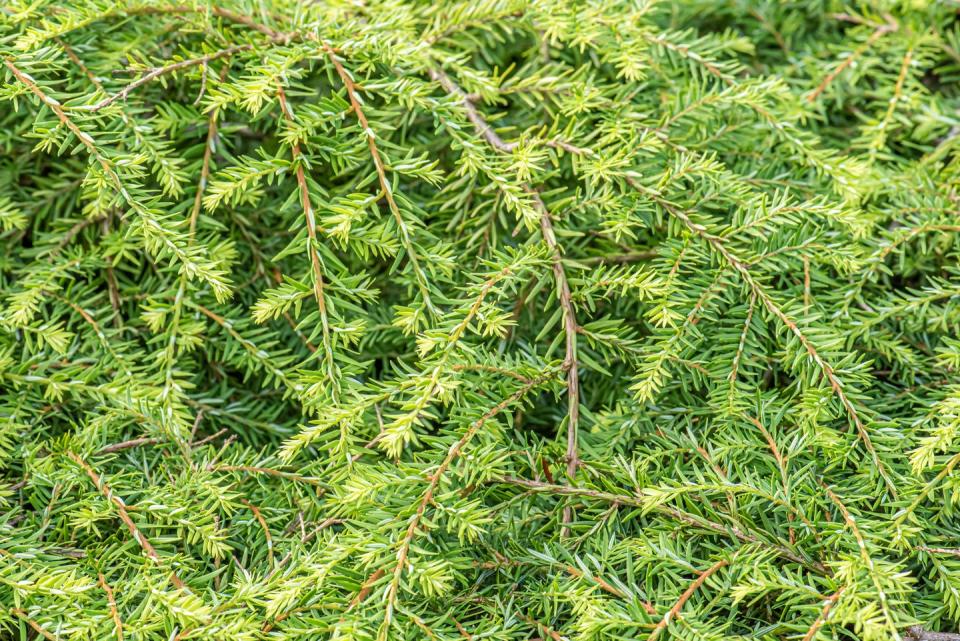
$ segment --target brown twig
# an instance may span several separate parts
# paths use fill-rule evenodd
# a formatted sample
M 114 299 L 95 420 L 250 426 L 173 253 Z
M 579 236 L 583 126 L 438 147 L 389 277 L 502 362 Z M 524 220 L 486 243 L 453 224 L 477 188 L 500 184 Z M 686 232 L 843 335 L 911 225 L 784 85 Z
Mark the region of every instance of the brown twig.
M 604 591 L 619 598 L 625 599 L 629 596 L 599 576 L 586 573 L 576 567 L 569 565 L 564 565 L 564 570 L 573 576 L 579 578 L 585 578 L 595 583 Z M 652 615 L 657 613 L 651 603 L 644 601 L 640 601 L 641 605 L 647 613 Z
M 898 23 L 890 16 L 886 16 L 887 22 L 878 26 L 865 42 L 852 53 L 841 61 L 822 81 L 817 88 L 812 91 L 807 97 L 808 102 L 814 102 L 836 77 L 863 55 L 875 42 L 885 34 L 897 31 L 899 27 Z
M 474 97 L 465 93 L 449 76 L 439 69 L 429 69 L 428 74 L 432 80 L 438 82 L 445 91 L 458 99 L 468 118 L 484 139 L 497 151 L 505 153 L 512 153 L 520 144 L 516 142 L 506 142 L 497 134 L 477 109 L 474 104 Z M 569 142 L 558 138 L 541 141 L 544 146 L 562 150 L 575 155 L 593 155 L 593 150 L 583 147 L 576 146 Z
M 392 188 L 387 177 L 384 164 L 375 141 L 375 134 L 364 114 L 354 81 L 338 58 L 334 49 L 326 43 L 321 41 L 320 45 L 333 65 L 346 91 L 351 107 L 365 136 L 383 196 L 397 224 L 401 239 L 411 264 L 424 304 L 429 311 L 434 309 L 426 284 L 426 278 L 413 245 L 407 224 L 404 220 L 394 198 Z
M 101 587 L 107 595 L 107 604 L 112 618 L 114 622 L 117 638 L 118 641 L 124 641 L 123 626 L 118 611 L 114 593 L 112 589 L 107 582 L 103 573 L 99 573 L 98 580 Z
M 269 468 L 254 466 L 246 466 L 223 465 L 219 466 L 208 466 L 208 471 L 215 472 L 246 472 L 252 474 L 261 474 L 273 476 L 317 486 L 322 486 L 322 482 L 318 479 L 304 476 L 294 473 L 281 471 Z
M 272 568 L 274 565 L 273 540 L 267 523 L 258 507 L 254 505 L 246 499 L 240 499 L 240 502 L 246 506 L 251 511 L 263 530 L 267 546 L 268 560 L 268 565 Z
M 363 602 L 368 597 L 376 583 L 387 573 L 383 568 L 379 568 L 366 579 L 361 587 L 361 589 L 351 601 L 349 608 L 352 609 Z
M 190 442 L 190 447 L 193 448 L 199 447 L 208 443 L 226 434 L 229 430 L 228 428 L 222 428 L 215 433 L 196 441 Z M 202 413 L 199 413 L 197 417 L 202 416 Z
M 562 253 L 557 241 L 550 213 L 538 192 L 528 186 L 524 186 L 540 214 L 541 231 L 545 242 L 551 251 L 554 277 L 563 314 L 563 325 L 565 336 L 565 361 L 568 406 L 566 458 L 568 480 L 573 481 L 579 466 L 578 443 L 578 432 L 580 405 L 577 353 L 577 334 L 579 329 L 573 304 L 571 292 L 562 261 Z M 446 91 L 459 99 L 470 121 L 486 141 L 497 151 L 509 153 L 516 147 L 516 143 L 506 143 L 496 134 L 460 87 L 445 73 L 437 69 L 429 69 L 428 74 Z M 569 523 L 573 520 L 573 507 L 568 505 L 564 509 L 562 519 L 563 527 L 560 534 L 565 537 L 570 535 Z
M 46 639 L 53 641 L 58 641 L 58 638 L 43 628 L 37 623 L 29 617 L 29 616 L 24 610 L 17 608 L 11 608 L 10 612 L 20 618 L 35 631 Z
M 189 227 L 191 236 L 195 233 L 197 223 L 201 209 L 203 197 L 210 175 L 211 162 L 217 146 L 218 136 L 218 129 L 219 107 L 212 109 L 208 118 L 208 125 L 200 177 L 191 212 Z M 223 68 L 220 77 L 221 81 L 226 78 L 227 67 Z
M 579 327 L 574 310 L 570 288 L 562 262 L 562 258 L 548 210 L 537 192 L 533 194 L 534 201 L 541 213 L 541 228 L 545 242 L 552 251 L 552 265 L 561 307 L 563 311 L 563 322 L 565 337 L 565 358 L 568 412 L 566 456 L 567 464 L 567 476 L 570 482 L 574 480 L 579 466 L 578 443 L 578 433 L 580 404 L 577 353 L 577 335 Z M 569 524 L 573 518 L 573 507 L 567 504 L 564 508 L 562 519 L 563 525 L 561 536 L 569 536 L 570 532 Z
M 826 600 L 820 613 L 805 635 L 802 641 L 812 641 L 816 636 L 818 631 L 827 620 L 831 610 L 839 599 L 845 587 L 841 587 L 832 595 Z
M 75 111 L 86 111 L 97 112 L 119 100 L 125 100 L 131 92 L 161 76 L 194 66 L 207 64 L 215 60 L 232 55 L 238 52 L 250 50 L 254 46 L 248 44 L 233 46 L 201 57 L 184 60 L 161 67 L 152 68 L 140 78 L 130 83 L 119 92 L 92 105 L 83 105 L 70 108 Z
M 943 632 L 929 631 L 920 626 L 912 626 L 907 629 L 906 634 L 907 639 L 914 641 L 960 641 L 960 634 L 956 633 L 947 633 Z
M 574 155 L 583 155 L 590 156 L 594 155 L 593 150 L 589 148 L 576 146 L 569 142 L 559 138 L 555 138 L 542 141 L 543 145 L 556 149 L 560 149 Z
M 198 430 L 204 416 L 203 410 L 199 410 L 195 416 L 193 425 L 191 431 L 190 439 L 194 442 Z M 217 433 L 218 435 L 226 431 L 226 428 Z M 201 443 L 190 443 L 195 447 Z
M 113 453 L 146 445 L 153 445 L 159 443 L 161 439 L 150 437 L 142 437 L 108 445 L 96 452 L 96 456 Z
M 291 153 L 296 169 L 296 179 L 298 184 L 308 235 L 308 249 L 314 277 L 314 296 L 316 300 L 320 317 L 322 330 L 322 340 L 328 376 L 335 387 L 333 355 L 327 307 L 324 291 L 324 281 L 320 258 L 317 249 L 318 244 L 317 235 L 316 221 L 303 166 L 302 153 L 298 143 L 294 142 L 291 147 Z M 293 113 L 290 108 L 282 85 L 278 85 L 278 100 L 284 116 L 291 125 L 294 121 Z
M 431 79 L 439 83 L 446 92 L 458 98 L 465 112 L 467 117 L 477 130 L 480 135 L 496 150 L 506 153 L 512 153 L 518 143 L 503 141 L 480 114 L 468 96 L 449 76 L 439 69 L 429 69 L 428 73 Z
M 202 14 L 208 13 L 212 15 L 247 27 L 262 33 L 273 40 L 287 43 L 301 36 L 295 33 L 283 33 L 256 21 L 252 17 L 221 8 L 215 5 L 209 6 L 205 5 L 198 7 L 186 5 L 149 6 L 131 7 L 124 11 L 125 15 Z
M 211 163 L 217 142 L 220 108 L 213 108 L 208 117 L 208 124 L 200 175 L 189 221 L 189 238 L 188 243 L 192 246 L 195 239 L 196 229 L 201 209 L 203 195 L 209 179 Z M 188 272 L 184 271 L 180 277 L 177 293 L 174 300 L 170 326 L 170 336 L 166 343 L 164 361 L 166 365 L 165 370 L 164 394 L 174 387 L 173 374 L 173 366 L 176 354 L 177 337 L 184 299 L 187 292 Z M 202 415 L 202 410 L 197 416 L 194 425 L 194 432 L 198 426 Z M 220 76 L 222 81 L 226 77 L 227 67 L 223 68 Z M 187 448 L 185 444 L 180 443 L 181 448 L 186 455 Z
M 130 517 L 127 511 L 126 503 L 118 496 L 113 491 L 95 470 L 75 452 L 67 451 L 67 456 L 80 465 L 103 496 L 114 505 L 120 518 L 144 552 L 152 561 L 160 563 L 161 559 L 150 542 L 140 531 Z M 186 586 L 177 575 L 175 571 L 171 571 L 170 582 L 178 589 L 186 589 Z
M 918 546 L 917 550 L 933 554 L 939 554 L 960 557 L 960 548 L 948 548 L 936 547 Z
M 430 475 L 428 488 L 422 496 L 415 513 L 411 519 L 398 550 L 391 580 L 385 595 L 386 607 L 381 638 L 390 627 L 395 603 L 399 590 L 400 582 L 417 530 L 420 526 L 427 507 L 433 499 L 434 494 L 445 472 L 471 439 L 486 423 L 512 404 L 521 399 L 534 388 L 551 379 L 556 373 L 556 368 L 550 368 L 485 412 L 482 416 L 472 423 L 461 438 L 450 447 L 447 454 L 436 470 Z
M 113 321 L 116 328 L 122 324 L 119 316 L 120 296 L 112 264 L 109 261 L 105 268 L 105 272 L 110 302 L 113 310 Z M 63 48 L 68 57 L 84 74 L 97 89 L 106 94 L 107 92 L 100 81 L 89 69 L 70 46 L 60 38 L 55 38 L 56 42 Z M 100 219 L 102 233 L 107 234 L 110 228 L 110 217 L 105 216 Z M 128 122 L 125 114 L 123 115 L 124 122 Z M 61 240 L 60 248 L 65 244 Z
M 122 302 L 117 281 L 112 263 L 113 262 L 109 261 L 104 269 L 105 273 L 110 303 L 113 311 L 112 320 L 115 328 L 119 329 L 122 324 L 122 320 L 120 316 L 120 306 Z M 111 224 L 109 218 L 105 218 L 101 224 L 101 231 L 105 236 L 110 232 Z
M 461 636 L 468 641 L 472 641 L 474 638 L 459 621 L 451 616 L 450 618 L 457 628 Z
M 603 590 L 611 594 L 620 598 L 626 598 L 625 594 L 600 577 L 588 574 L 573 566 L 569 565 L 564 565 L 564 570 L 569 574 L 577 578 L 587 578 L 598 585 Z
M 679 616 L 680 612 L 685 604 L 694 593 L 710 576 L 720 569 L 728 565 L 729 561 L 725 560 L 721 560 L 699 575 L 684 592 L 673 606 L 664 616 L 647 638 L 647 641 L 655 641 L 662 631 L 669 625 L 670 621 Z
M 95 87 L 104 93 L 107 93 L 102 84 L 99 80 L 89 69 L 83 62 L 72 48 L 64 41 L 58 37 L 54 39 L 61 47 L 67 55 L 70 60 L 79 68 Z
M 761 25 L 765 29 L 771 34 L 784 54 L 790 55 L 789 47 L 782 35 L 770 21 L 766 19 L 762 13 L 756 9 L 748 6 L 747 10 Z

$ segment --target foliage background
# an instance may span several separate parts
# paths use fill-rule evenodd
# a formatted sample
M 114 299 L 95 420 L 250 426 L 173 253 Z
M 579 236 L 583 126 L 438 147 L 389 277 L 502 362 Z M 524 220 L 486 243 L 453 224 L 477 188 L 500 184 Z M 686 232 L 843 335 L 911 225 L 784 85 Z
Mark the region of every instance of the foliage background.
M 954 639 L 960 618 L 960 478 L 955 474 L 960 407 L 957 213 L 960 43 L 956 4 L 948 1 L 688 0 L 253 1 L 8 0 L 0 10 L 0 467 L 0 636 L 12 639 L 698 639 Z

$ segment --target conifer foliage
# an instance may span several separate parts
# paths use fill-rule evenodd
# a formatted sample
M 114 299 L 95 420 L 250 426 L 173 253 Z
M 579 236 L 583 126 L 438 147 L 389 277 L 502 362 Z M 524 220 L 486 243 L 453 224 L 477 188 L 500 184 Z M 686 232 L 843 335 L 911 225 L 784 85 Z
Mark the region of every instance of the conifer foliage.
M 960 625 L 960 293 L 958 191 L 960 184 L 960 22 L 949 0 L 423 0 L 4 0 L 0 17 L 0 639 L 253 641 L 430 639 L 953 640 Z

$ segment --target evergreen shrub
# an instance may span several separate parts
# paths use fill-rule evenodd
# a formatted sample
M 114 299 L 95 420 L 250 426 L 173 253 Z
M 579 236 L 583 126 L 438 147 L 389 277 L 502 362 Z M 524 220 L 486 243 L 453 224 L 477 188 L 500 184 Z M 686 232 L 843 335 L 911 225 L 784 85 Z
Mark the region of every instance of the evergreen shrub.
M 0 16 L 0 639 L 219 641 L 534 639 L 956 640 L 960 617 L 960 242 L 960 98 L 960 22 L 950 0 L 4 0 Z

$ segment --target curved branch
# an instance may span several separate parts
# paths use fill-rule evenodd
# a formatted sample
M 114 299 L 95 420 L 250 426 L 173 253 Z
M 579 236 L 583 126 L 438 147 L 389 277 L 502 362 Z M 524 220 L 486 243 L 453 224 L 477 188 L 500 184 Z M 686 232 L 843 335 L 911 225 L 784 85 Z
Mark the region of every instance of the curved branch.
M 729 560 L 721 560 L 716 563 L 698 576 L 684 592 L 673 606 L 664 616 L 647 638 L 647 641 L 655 641 L 664 629 L 669 625 L 670 621 L 677 617 L 685 604 L 694 593 L 708 578 L 720 569 L 728 565 Z
M 110 502 L 114 505 L 120 518 L 144 552 L 150 560 L 160 563 L 161 559 L 149 540 L 145 537 L 132 520 L 127 511 L 125 502 L 118 496 L 114 492 L 89 464 L 74 452 L 69 451 L 65 454 L 79 465 L 86 473 L 100 493 Z M 171 572 L 169 580 L 177 589 L 187 589 L 184 583 L 175 572 Z
M 769 312 L 781 322 L 797 339 L 820 370 L 849 416 L 866 448 L 893 498 L 897 498 L 896 488 L 884 465 L 881 461 L 868 432 L 851 400 L 844 391 L 842 383 L 836 375 L 831 365 L 824 360 L 814 345 L 798 326 L 770 296 L 766 290 L 754 277 L 746 263 L 730 251 L 720 238 L 707 232 L 706 227 L 693 222 L 687 213 L 663 198 L 657 193 L 645 187 L 629 176 L 624 177 L 628 185 L 649 197 L 672 216 L 681 222 L 694 234 L 706 242 L 710 248 L 718 254 L 737 271 L 741 278 Z
M 316 222 L 301 158 L 302 154 L 299 144 L 294 142 L 291 147 L 291 152 L 296 169 L 296 177 L 301 197 L 301 202 L 307 226 L 309 252 L 314 278 L 314 296 L 317 302 L 322 328 L 322 340 L 328 377 L 336 390 L 335 370 L 328 315 L 324 289 L 324 281 L 320 258 L 317 249 L 318 244 Z M 278 85 L 278 100 L 284 116 L 288 122 L 293 123 L 294 119 L 288 103 L 283 86 Z
M 566 457 L 568 478 L 572 481 L 579 466 L 578 443 L 578 434 L 580 403 L 577 352 L 577 334 L 579 330 L 568 280 L 562 262 L 562 255 L 553 226 L 550 213 L 539 194 L 527 184 L 523 187 L 532 198 L 534 205 L 540 214 L 541 231 L 545 242 L 551 251 L 552 267 L 562 310 L 565 339 L 565 366 L 567 370 L 567 393 L 568 411 Z M 464 92 L 449 76 L 437 69 L 430 69 L 427 73 L 449 93 L 460 99 L 469 119 L 488 143 L 496 150 L 505 153 L 511 152 L 518 144 L 504 142 L 489 125 Z M 562 519 L 563 525 L 562 536 L 568 536 L 570 532 L 569 524 L 573 518 L 573 507 L 565 506 Z
M 392 189 L 386 175 L 386 170 L 375 141 L 375 135 L 363 111 L 354 81 L 337 57 L 334 49 L 322 40 L 319 44 L 330 60 L 343 84 L 354 112 L 366 138 L 370 154 L 374 164 L 381 190 L 400 232 L 401 240 L 408 255 L 425 305 L 430 311 L 434 310 L 426 283 L 426 277 L 419 262 L 418 256 L 413 246 L 409 230 L 394 199 Z
M 127 85 L 123 90 L 92 105 L 87 105 L 71 107 L 72 111 L 86 111 L 97 112 L 119 100 L 125 100 L 131 92 L 161 76 L 194 66 L 206 64 L 217 59 L 233 55 L 235 53 L 252 49 L 252 44 L 233 46 L 198 58 L 188 59 L 161 67 L 152 68 L 143 76 Z
M 461 438 L 450 447 L 447 454 L 434 473 L 430 475 L 428 488 L 422 496 L 415 513 L 411 519 L 397 553 L 397 560 L 385 597 L 386 605 L 385 616 L 379 637 L 382 641 L 387 638 L 399 589 L 400 580 L 413 542 L 427 507 L 431 502 L 442 478 L 448 468 L 475 434 L 491 419 L 535 388 L 552 378 L 557 373 L 557 368 L 549 368 L 483 414 L 480 418 L 473 422 Z M 564 363 L 560 369 L 566 368 L 568 364 Z

